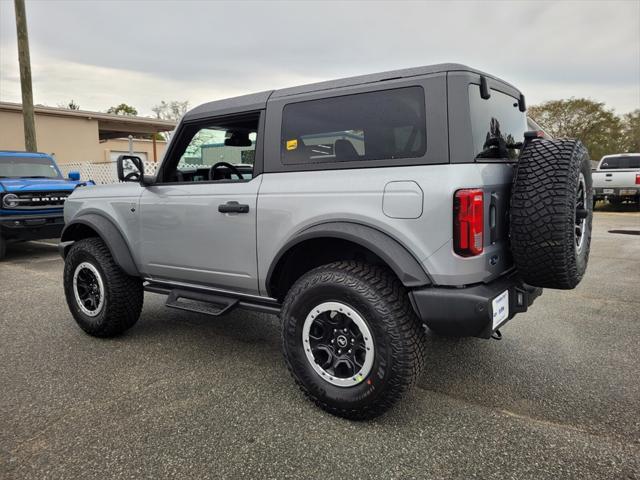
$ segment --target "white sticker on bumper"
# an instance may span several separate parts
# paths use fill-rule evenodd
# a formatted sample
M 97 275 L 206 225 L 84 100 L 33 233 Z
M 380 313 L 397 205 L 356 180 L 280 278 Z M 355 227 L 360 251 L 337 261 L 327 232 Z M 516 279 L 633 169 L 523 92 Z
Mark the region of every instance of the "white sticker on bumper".
M 492 325 L 494 330 L 505 320 L 509 317 L 509 291 L 507 290 L 495 298 L 494 298 L 492 302 L 493 320 Z

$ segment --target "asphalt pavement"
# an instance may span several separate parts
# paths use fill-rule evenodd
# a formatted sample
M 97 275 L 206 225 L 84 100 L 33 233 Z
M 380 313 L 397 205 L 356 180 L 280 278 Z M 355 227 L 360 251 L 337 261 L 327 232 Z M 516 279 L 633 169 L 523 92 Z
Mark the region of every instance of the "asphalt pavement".
M 545 291 L 528 313 L 519 315 L 502 330 L 503 340 L 428 338 L 427 368 L 415 389 L 392 411 L 373 422 L 351 422 L 325 414 L 306 400 L 288 374 L 281 355 L 279 325 L 277 317 L 238 310 L 220 319 L 165 308 L 163 296 L 148 293 L 139 323 L 120 339 L 100 340 L 87 336 L 76 326 L 66 307 L 62 285 L 62 263 L 53 244 L 34 242 L 13 246 L 0 264 L 0 478 L 99 478 L 353 478 L 640 479 L 640 236 L 608 230 L 640 230 L 640 213 L 598 213 L 595 219 L 590 264 L 585 280 L 573 291 Z

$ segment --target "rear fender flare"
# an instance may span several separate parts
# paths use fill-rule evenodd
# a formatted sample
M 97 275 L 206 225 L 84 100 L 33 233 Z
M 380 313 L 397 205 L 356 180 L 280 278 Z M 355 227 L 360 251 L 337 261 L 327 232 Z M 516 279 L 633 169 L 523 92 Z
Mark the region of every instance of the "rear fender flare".
M 330 222 L 313 226 L 303 230 L 289 239 L 276 255 L 269 268 L 266 279 L 266 285 L 268 289 L 274 275 L 287 252 L 297 245 L 307 240 L 318 238 L 336 238 L 349 241 L 359 245 L 371 251 L 386 263 L 390 269 L 394 272 L 405 287 L 412 288 L 433 284 L 430 277 L 419 261 L 399 242 L 387 234 L 370 226 L 349 222 Z

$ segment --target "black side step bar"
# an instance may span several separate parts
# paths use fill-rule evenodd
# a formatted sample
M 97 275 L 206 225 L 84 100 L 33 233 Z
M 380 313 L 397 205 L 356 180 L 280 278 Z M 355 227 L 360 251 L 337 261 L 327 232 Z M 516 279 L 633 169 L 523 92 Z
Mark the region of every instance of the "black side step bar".
M 237 308 L 247 309 L 272 314 L 279 314 L 280 310 L 280 305 L 271 299 L 251 298 L 245 295 L 229 293 L 208 292 L 201 289 L 181 288 L 172 288 L 167 285 L 162 285 L 150 282 L 145 285 L 145 290 L 150 292 L 167 295 L 168 297 L 165 304 L 167 307 L 209 315 L 216 316 L 221 316 Z
M 215 316 L 220 316 L 233 310 L 238 305 L 238 300 L 210 294 L 175 289 L 170 292 L 166 302 L 166 306 L 172 308 L 204 314 Z M 183 299 L 188 301 L 181 301 Z

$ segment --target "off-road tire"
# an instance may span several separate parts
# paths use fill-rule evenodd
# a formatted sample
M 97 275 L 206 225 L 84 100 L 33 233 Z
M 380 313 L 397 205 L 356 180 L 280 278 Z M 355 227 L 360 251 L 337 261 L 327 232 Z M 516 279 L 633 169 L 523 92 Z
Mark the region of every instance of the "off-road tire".
M 363 420 L 377 417 L 389 409 L 415 382 L 424 365 L 424 330 L 411 305 L 406 291 L 393 273 L 381 267 L 350 261 L 341 261 L 315 268 L 304 275 L 292 286 L 285 299 L 281 313 L 284 357 L 291 374 L 306 396 L 329 413 L 352 420 Z M 371 371 L 359 384 L 347 387 L 333 385 L 322 378 L 313 368 L 305 354 L 302 337 L 303 324 L 308 314 L 318 305 L 328 301 L 342 302 L 357 311 L 365 320 L 373 336 L 375 353 Z
M 140 278 L 128 275 L 115 263 L 109 250 L 100 238 L 87 238 L 74 243 L 66 256 L 63 276 L 65 295 L 70 310 L 78 325 L 88 334 L 97 337 L 112 337 L 121 334 L 136 323 L 142 310 L 144 293 L 142 282 Z M 73 278 L 76 267 L 83 262 L 88 262 L 96 268 L 102 278 L 104 288 L 105 303 L 99 314 L 93 317 L 85 314 L 80 308 L 74 295 Z
M 588 152 L 580 141 L 567 139 L 537 139 L 529 143 L 523 150 L 519 159 L 513 181 L 510 211 L 510 241 L 515 265 L 526 283 L 537 287 L 561 289 L 572 289 L 581 281 L 586 269 L 589 255 L 593 210 L 593 200 L 591 168 Z M 577 248 L 576 207 L 581 175 L 586 193 L 584 208 L 586 212 L 585 235 L 579 248 Z
M 4 259 L 4 258 L 6 254 L 6 247 L 7 249 L 6 241 L 1 235 L 0 238 L 0 260 Z

